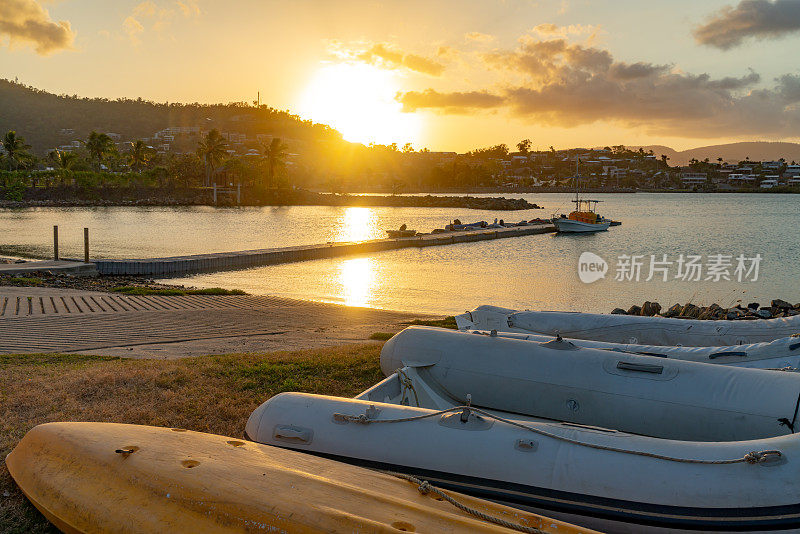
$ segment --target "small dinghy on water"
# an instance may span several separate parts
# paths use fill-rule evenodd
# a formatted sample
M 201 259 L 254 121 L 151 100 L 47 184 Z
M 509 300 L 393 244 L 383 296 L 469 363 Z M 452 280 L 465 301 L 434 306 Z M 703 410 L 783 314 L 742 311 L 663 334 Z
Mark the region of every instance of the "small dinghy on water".
M 296 533 L 415 532 L 499 533 L 516 531 L 559 533 L 590 533 L 586 529 L 467 496 L 446 492 L 409 480 L 287 450 L 216 435 L 174 429 L 106 423 L 49 423 L 32 428 L 5 460 L 10 473 L 28 499 L 61 531 L 71 533 L 123 532 L 128 533 L 221 533 L 288 532 Z M 286 433 L 282 436 L 299 440 L 303 436 Z
M 250 416 L 245 430 L 250 439 L 371 467 L 409 473 L 445 487 L 608 532 L 797 531 L 800 527 L 800 463 L 800 435 L 793 433 L 800 399 L 800 374 L 710 365 L 581 348 L 563 340 L 544 343 L 413 326 L 386 342 L 381 355 L 381 367 L 390 377 L 353 399 L 294 393 L 279 394 L 266 402 Z
M 480 306 L 474 310 L 455 317 L 459 328 L 525 333 L 532 333 L 614 343 L 671 346 L 712 347 L 770 342 L 800 333 L 800 315 L 791 317 L 757 320 L 703 320 L 656 317 L 547 311 L 522 311 L 492 306 Z

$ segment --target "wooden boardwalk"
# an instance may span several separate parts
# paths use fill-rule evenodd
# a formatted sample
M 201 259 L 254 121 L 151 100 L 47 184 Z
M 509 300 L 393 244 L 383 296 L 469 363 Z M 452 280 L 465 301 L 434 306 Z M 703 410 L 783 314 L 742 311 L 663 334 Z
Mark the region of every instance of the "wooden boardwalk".
M 99 274 L 114 275 L 132 275 L 167 276 L 195 272 L 204 272 L 239 269 L 260 266 L 363 254 L 414 247 L 439 246 L 524 236 L 555 232 L 555 227 L 551 224 L 533 224 L 527 226 L 429 234 L 406 238 L 372 240 L 361 242 L 341 242 L 279 248 L 147 259 L 115 259 L 93 260 Z

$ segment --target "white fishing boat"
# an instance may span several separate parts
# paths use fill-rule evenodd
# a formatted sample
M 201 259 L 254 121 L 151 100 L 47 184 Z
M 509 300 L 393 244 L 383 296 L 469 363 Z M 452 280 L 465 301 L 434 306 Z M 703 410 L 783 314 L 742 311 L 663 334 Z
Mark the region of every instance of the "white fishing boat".
M 790 317 L 756 320 L 701 320 L 658 317 L 547 311 L 524 311 L 485 305 L 455 317 L 459 328 L 525 333 L 532 333 L 614 343 L 670 346 L 713 347 L 750 344 L 774 341 L 800 333 L 800 315 Z
M 553 216 L 552 221 L 559 233 L 589 233 L 607 230 L 611 225 L 612 221 L 598 215 L 596 211 L 596 207 L 600 200 L 584 199 L 580 198 L 579 187 L 580 178 L 578 172 L 579 159 L 576 159 L 575 194 L 575 199 L 572 201 L 575 205 L 575 210 L 568 215 L 558 214 Z
M 388 378 L 353 399 L 294 393 L 276 395 L 256 409 L 247 422 L 246 435 L 255 441 L 295 449 L 367 467 L 411 474 L 439 485 L 608 532 L 724 532 L 749 531 L 794 532 L 800 529 L 800 463 L 800 435 L 793 433 L 800 401 L 800 374 L 702 364 L 578 347 L 562 339 L 539 343 L 512 338 L 413 326 L 385 343 L 380 363 Z

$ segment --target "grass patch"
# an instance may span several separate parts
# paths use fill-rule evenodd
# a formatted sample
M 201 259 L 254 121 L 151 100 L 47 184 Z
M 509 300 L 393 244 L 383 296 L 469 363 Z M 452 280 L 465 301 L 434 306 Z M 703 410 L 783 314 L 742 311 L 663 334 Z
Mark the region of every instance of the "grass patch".
M 431 326 L 444 328 L 457 329 L 456 321 L 454 316 L 448 316 L 442 319 L 433 319 L 429 320 L 417 319 L 405 324 L 414 325 Z
M 44 283 L 40 278 L 34 277 L 10 277 L 8 280 L 9 284 L 17 286 L 40 286 Z
M 138 296 L 156 295 L 161 296 L 205 295 L 246 295 L 247 293 L 241 290 L 235 289 L 231 290 L 220 288 L 192 289 L 164 288 L 151 288 L 140 286 L 119 286 L 114 288 L 110 291 L 127 295 Z
M 140 360 L 78 355 L 1 355 L 0 361 L 0 458 L 4 458 L 29 429 L 38 424 L 54 421 L 99 421 L 177 427 L 232 436 L 241 438 L 248 415 L 264 400 L 282 391 L 299 391 L 352 397 L 382 379 L 379 363 L 380 344 L 365 344 L 291 352 L 219 355 L 173 360 Z M 12 480 L 4 464 L 0 461 L 0 495 L 9 494 L 0 498 L 0 532 L 27 533 L 57 532 L 24 497 Z
M 232 289 L 230 290 L 216 287 L 218 288 L 193 289 L 191 290 L 185 290 L 186 294 L 193 295 L 248 295 L 245 291 L 237 289 Z
M 394 333 L 384 332 L 378 332 L 371 334 L 369 337 L 370 340 L 386 341 L 388 340 L 395 335 Z

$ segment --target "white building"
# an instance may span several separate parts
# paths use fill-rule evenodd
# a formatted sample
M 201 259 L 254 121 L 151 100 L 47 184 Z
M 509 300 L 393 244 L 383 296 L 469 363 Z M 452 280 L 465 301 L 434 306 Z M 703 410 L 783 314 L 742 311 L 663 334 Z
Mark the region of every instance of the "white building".
M 800 165 L 787 165 L 785 172 L 785 174 L 794 177 L 800 176 Z
M 681 174 L 681 181 L 683 185 L 703 185 L 707 183 L 707 173 L 693 172 L 685 172 Z
M 750 184 L 754 183 L 757 177 L 751 174 L 731 173 L 728 178 L 729 183 L 736 184 Z

